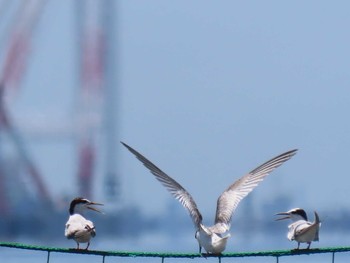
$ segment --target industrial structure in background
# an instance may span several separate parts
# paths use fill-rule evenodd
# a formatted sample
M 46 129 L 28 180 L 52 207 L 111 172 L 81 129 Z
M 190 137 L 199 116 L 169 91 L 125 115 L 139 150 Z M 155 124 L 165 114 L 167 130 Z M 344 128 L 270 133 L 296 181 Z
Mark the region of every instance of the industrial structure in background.
M 116 198 L 117 177 L 115 164 L 117 159 L 116 156 L 115 147 L 111 142 L 116 140 L 116 130 L 114 122 L 115 117 L 114 98 L 114 91 L 117 87 L 116 82 L 114 78 L 116 73 L 114 57 L 115 59 L 114 22 L 113 1 L 104 0 L 106 1 L 89 1 L 76 3 L 77 19 L 78 50 L 80 51 L 80 94 L 78 107 L 79 111 L 78 125 L 79 129 L 79 163 L 78 182 L 80 195 L 92 198 L 92 187 L 94 176 L 94 168 L 96 160 L 96 145 L 97 135 L 102 126 L 104 129 L 106 141 L 105 144 L 106 149 L 105 162 L 105 186 L 107 198 Z
M 58 203 L 60 197 L 54 196 L 47 185 L 47 181 L 50 175 L 42 173 L 42 163 L 37 163 L 33 157 L 32 150 L 27 140 L 28 136 L 25 132 L 25 124 L 14 121 L 11 111 L 23 84 L 23 80 L 30 67 L 31 51 L 35 49 L 33 36 L 46 6 L 54 1 L 44 0 L 18 0 L 14 1 L 0 0 L 0 171 L 0 237 L 4 240 L 15 239 L 19 236 L 27 236 L 46 242 L 63 238 L 63 228 L 67 218 L 67 206 L 71 200 L 64 200 L 64 205 Z M 73 142 L 76 150 L 77 169 L 67 184 L 73 184 L 75 193 L 69 193 L 74 197 L 78 195 L 93 199 L 96 181 L 104 183 L 103 193 L 105 199 L 115 204 L 120 203 L 120 184 L 117 166 L 117 150 L 118 140 L 116 123 L 118 110 L 115 100 L 118 96 L 116 53 L 116 11 L 116 0 L 87 0 L 85 1 L 71 1 L 71 6 L 74 10 L 76 33 L 75 32 L 77 55 L 75 61 L 79 74 L 79 84 L 76 88 L 76 102 L 73 109 L 75 115 L 67 131 L 49 123 L 35 126 L 38 137 L 44 137 L 48 127 L 56 130 L 54 136 L 74 138 Z M 152 219 L 144 217 L 137 208 L 130 205 L 126 206 L 122 205 L 113 211 L 109 211 L 107 217 L 97 217 L 93 219 L 99 227 L 99 233 L 109 234 L 120 237 L 124 235 L 136 237 L 144 231 L 150 230 L 154 232 L 158 229 L 172 237 L 185 233 L 184 226 L 192 226 L 188 223 L 189 217 L 182 212 L 176 213 L 174 207 L 170 205 L 166 220 L 155 214 Z M 242 203 L 244 216 L 235 218 L 235 232 L 243 231 L 245 236 L 249 238 L 249 232 L 264 231 L 283 231 L 284 227 L 277 228 L 270 219 L 257 217 L 252 211 L 252 200 Z M 273 214 L 278 207 L 284 209 L 290 205 L 291 201 L 288 196 L 278 196 L 274 202 L 263 207 L 266 214 Z M 349 212 L 344 211 L 335 218 L 327 218 L 328 225 L 343 231 Z M 97 180 L 97 166 L 104 167 L 103 180 Z M 174 222 L 173 227 L 168 227 L 169 222 Z M 249 214 L 249 223 L 247 228 L 247 214 Z M 51 133 L 48 140 L 52 138 Z M 60 134 L 62 129 L 64 134 Z
M 89 1 L 75 1 L 73 5 L 76 16 L 77 55 L 76 64 L 80 72 L 75 111 L 77 123 L 71 125 L 70 138 L 75 138 L 77 158 L 78 162 L 76 176 L 71 181 L 76 187 L 75 195 L 93 199 L 96 168 L 97 162 L 105 162 L 102 167 L 105 167 L 104 177 L 106 200 L 115 200 L 118 196 L 117 159 L 115 147 L 109 142 L 116 141 L 115 95 L 116 83 L 115 53 L 114 0 Z M 41 16 L 49 0 L 31 0 L 13 1 L 1 0 L 0 5 L 0 26 L 1 32 L 0 45 L 2 46 L 0 80 L 0 220 L 4 229 L 13 229 L 9 225 L 14 224 L 14 218 L 19 218 L 18 213 L 25 213 L 26 218 L 30 221 L 31 211 L 47 211 L 49 216 L 53 211 L 55 206 L 54 197 L 45 183 L 47 176 L 41 173 L 40 163 L 35 163 L 31 155 L 31 151 L 27 145 L 25 133 L 19 129 L 22 125 L 14 123 L 10 113 L 11 105 L 16 99 L 17 94 L 21 92 L 21 86 L 28 67 L 30 67 L 31 50 L 35 50 L 32 39 Z M 101 137 L 105 138 L 105 142 L 97 144 L 96 140 Z M 104 159 L 97 155 L 103 151 Z M 8 152 L 5 148 L 12 148 Z M 105 149 L 96 149 L 103 146 Z M 24 209 L 23 199 L 26 203 Z
M 3 59 L 0 80 L 0 121 L 2 137 L 2 142 L 6 141 L 12 145 L 16 152 L 16 159 L 11 160 L 4 153 L 4 147 L 2 143 L 1 154 L 0 183 L 0 203 L 1 213 L 7 215 L 12 213 L 16 213 L 16 206 L 23 200 L 31 200 L 28 192 L 35 192 L 37 196 L 37 200 L 43 200 L 43 206 L 52 203 L 52 197 L 44 183 L 43 176 L 40 172 L 39 167 L 32 161 L 30 152 L 27 148 L 20 130 L 16 129 L 16 126 L 9 115 L 8 109 L 20 90 L 21 83 L 27 67 L 29 63 L 29 54 L 31 43 L 31 37 L 35 28 L 46 1 L 21 1 L 12 17 L 7 20 L 5 31 L 6 36 L 2 38 L 4 49 Z M 2 1 L 0 9 L 1 13 L 2 23 L 5 23 L 4 19 L 7 12 L 11 10 L 13 2 L 7 1 Z M 20 183 L 29 179 L 21 176 L 29 176 L 32 182 L 33 189 L 28 189 Z

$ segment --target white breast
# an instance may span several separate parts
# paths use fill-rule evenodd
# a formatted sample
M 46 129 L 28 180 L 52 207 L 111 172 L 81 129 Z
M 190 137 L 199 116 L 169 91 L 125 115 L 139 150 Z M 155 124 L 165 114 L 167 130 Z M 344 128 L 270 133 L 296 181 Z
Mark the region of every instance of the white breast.
M 92 222 L 86 219 L 82 216 L 79 214 L 75 214 L 70 216 L 66 224 L 65 232 L 65 236 L 70 239 L 74 239 L 76 241 L 80 243 L 85 243 L 90 241 L 91 237 L 95 235 L 94 226 Z

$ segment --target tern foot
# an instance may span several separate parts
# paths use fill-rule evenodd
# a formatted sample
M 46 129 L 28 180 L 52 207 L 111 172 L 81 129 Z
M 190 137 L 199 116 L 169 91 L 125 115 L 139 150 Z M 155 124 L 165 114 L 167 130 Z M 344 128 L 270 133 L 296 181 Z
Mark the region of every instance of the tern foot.
M 212 256 L 221 257 L 222 253 L 200 253 L 202 257 L 206 258 Z

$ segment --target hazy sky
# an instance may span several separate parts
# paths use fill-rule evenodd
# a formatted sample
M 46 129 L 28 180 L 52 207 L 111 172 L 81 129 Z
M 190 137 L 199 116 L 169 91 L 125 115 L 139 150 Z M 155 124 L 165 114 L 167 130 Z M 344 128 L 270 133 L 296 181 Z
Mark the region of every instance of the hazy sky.
M 118 150 L 118 165 L 122 186 L 121 203 L 137 205 L 147 214 L 162 212 L 173 198 L 136 159 L 119 144 L 120 139 L 138 150 L 185 187 L 193 196 L 202 212 L 213 217 L 217 198 L 229 184 L 258 165 L 287 150 L 299 148 L 298 154 L 268 177 L 252 194 L 256 205 L 271 200 L 281 193 L 288 195 L 294 200 L 292 205 L 312 210 L 324 210 L 350 206 L 347 201 L 350 185 L 348 168 L 350 141 L 350 125 L 348 119 L 350 103 L 350 69 L 349 1 L 307 1 L 140 1 L 127 0 L 118 2 L 116 11 L 118 66 L 116 70 L 118 95 L 115 99 L 118 111 L 115 120 L 119 129 L 117 137 L 111 142 Z M 16 119 L 42 118 L 47 124 L 73 121 L 72 115 L 78 90 L 77 81 L 74 1 L 53 0 L 48 2 L 35 32 L 29 66 L 22 88 L 11 108 Z M 45 181 L 56 198 L 64 194 L 74 196 L 77 190 L 75 176 L 77 166 L 74 144 L 68 140 L 31 139 L 28 135 L 29 149 L 45 176 Z M 96 199 L 103 199 L 102 188 L 103 165 L 97 167 Z

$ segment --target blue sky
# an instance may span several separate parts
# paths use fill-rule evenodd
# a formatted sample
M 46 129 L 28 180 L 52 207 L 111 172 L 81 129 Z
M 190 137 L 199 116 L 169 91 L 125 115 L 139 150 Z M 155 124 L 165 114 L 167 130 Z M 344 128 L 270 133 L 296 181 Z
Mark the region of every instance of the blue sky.
M 350 184 L 347 166 L 349 159 L 348 151 L 350 144 L 348 115 L 350 102 L 350 76 L 347 71 L 350 67 L 349 3 L 345 1 L 292 1 L 140 1 L 126 0 L 118 2 L 115 13 L 117 24 L 117 85 L 119 90 L 115 99 L 118 111 L 115 121 L 119 131 L 113 143 L 118 150 L 117 164 L 122 186 L 121 204 L 135 204 L 148 214 L 163 213 L 172 198 L 142 165 L 119 144 L 120 139 L 138 150 L 180 183 L 193 195 L 201 211 L 213 217 L 217 198 L 228 185 L 263 162 L 287 150 L 298 148 L 300 153 L 272 174 L 252 193 L 256 207 L 282 193 L 292 196 L 293 205 L 311 210 L 326 210 L 348 206 L 347 200 Z M 48 1 L 35 33 L 29 67 L 20 93 L 10 107 L 16 120 L 42 118 L 49 126 L 53 118 L 56 123 L 74 122 L 75 99 L 78 91 L 77 82 L 75 24 L 73 1 L 57 1 Z M 50 140 L 28 137 L 28 146 L 45 177 L 45 181 L 55 197 L 65 194 L 74 196 L 76 189 L 74 178 L 76 170 L 75 149 L 71 140 Z M 97 167 L 96 198 L 103 199 L 103 154 Z M 103 146 L 100 137 L 97 145 Z

